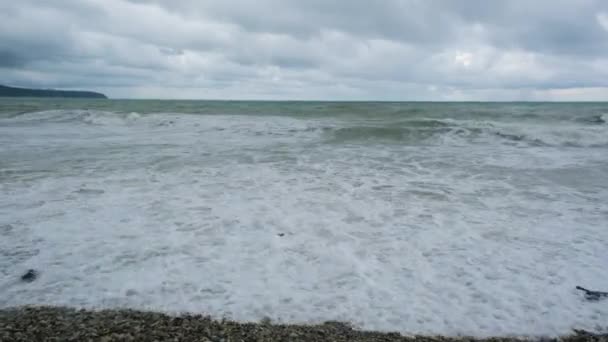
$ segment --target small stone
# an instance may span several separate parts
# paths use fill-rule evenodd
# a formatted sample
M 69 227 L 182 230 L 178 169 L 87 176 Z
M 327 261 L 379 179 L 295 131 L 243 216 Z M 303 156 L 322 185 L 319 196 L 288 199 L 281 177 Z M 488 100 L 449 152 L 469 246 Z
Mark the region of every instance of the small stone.
M 279 233 L 277 235 L 280 237 L 282 237 L 286 234 L 284 233 Z
M 26 273 L 21 276 L 21 280 L 25 282 L 33 282 L 37 277 L 38 273 L 33 269 L 29 269 Z

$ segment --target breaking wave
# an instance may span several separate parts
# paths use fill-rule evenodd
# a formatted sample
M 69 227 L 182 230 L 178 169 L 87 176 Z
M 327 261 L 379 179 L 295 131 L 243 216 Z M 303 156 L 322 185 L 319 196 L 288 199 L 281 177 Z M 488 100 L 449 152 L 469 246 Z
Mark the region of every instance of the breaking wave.
M 596 125 L 600 125 L 607 124 L 608 122 L 608 113 L 604 114 L 602 114 L 589 116 L 580 118 L 577 118 L 575 121 L 586 124 Z
M 568 124 L 542 124 L 457 120 L 448 119 L 442 120 L 421 120 L 404 121 L 391 125 L 362 125 L 325 129 L 331 141 L 341 143 L 368 142 L 372 141 L 400 143 L 409 145 L 445 143 L 452 144 L 473 144 L 477 143 L 490 144 L 498 143 L 523 146 L 608 147 L 608 128 L 604 126 L 587 126 Z
M 216 115 L 199 115 L 176 113 L 164 113 L 142 114 L 136 112 L 122 113 L 92 110 L 49 110 L 40 112 L 27 113 L 11 118 L 3 119 L 3 122 L 24 123 L 68 123 L 92 126 L 117 127 L 139 125 L 150 127 L 172 126 L 180 122 L 184 129 L 213 125 L 213 129 L 236 133 L 253 132 L 257 135 L 282 136 L 309 134 L 313 138 L 320 136 L 324 141 L 335 144 L 380 143 L 411 145 L 437 145 L 502 144 L 518 146 L 577 147 L 608 147 L 608 114 L 604 114 L 580 118 L 576 121 L 536 121 L 519 119 L 519 121 L 479 120 L 444 118 L 401 118 L 393 119 L 369 117 L 364 120 L 359 119 L 349 120 L 330 118 L 305 124 L 302 120 L 286 116 L 278 117 L 274 125 L 261 124 L 254 116 Z

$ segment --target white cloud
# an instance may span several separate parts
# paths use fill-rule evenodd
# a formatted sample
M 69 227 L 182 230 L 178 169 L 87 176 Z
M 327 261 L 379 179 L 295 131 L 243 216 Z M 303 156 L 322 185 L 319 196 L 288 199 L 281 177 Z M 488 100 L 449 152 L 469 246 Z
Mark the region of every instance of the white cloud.
M 455 53 L 454 60 L 455 64 L 467 68 L 472 65 L 473 59 L 473 54 L 469 52 L 461 52 L 459 51 Z
M 596 17 L 597 21 L 602 28 L 608 32 L 608 14 L 606 13 L 598 13 Z

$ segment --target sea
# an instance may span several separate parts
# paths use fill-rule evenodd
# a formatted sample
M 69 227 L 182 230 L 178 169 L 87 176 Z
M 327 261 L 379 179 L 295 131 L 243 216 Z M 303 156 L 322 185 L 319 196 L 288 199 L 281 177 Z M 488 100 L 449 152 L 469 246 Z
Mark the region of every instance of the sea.
M 575 286 L 608 292 L 608 103 L 497 103 L 201 101 L 26 99 L 0 99 L 0 308 L 28 305 L 57 305 L 90 309 L 127 308 L 177 313 L 199 313 L 232 320 L 306 324 L 330 321 L 348 322 L 356 328 L 413 334 L 489 336 L 558 336 L 580 329 L 597 332 L 608 330 L 608 300 L 588 301 Z M 19 279 L 29 268 L 38 271 L 38 278 L 29 284 Z

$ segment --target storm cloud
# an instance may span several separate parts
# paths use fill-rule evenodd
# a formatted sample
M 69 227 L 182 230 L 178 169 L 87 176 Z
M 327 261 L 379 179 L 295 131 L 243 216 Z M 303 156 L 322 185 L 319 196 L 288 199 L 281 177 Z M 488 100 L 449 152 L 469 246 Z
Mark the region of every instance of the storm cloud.
M 500 0 L 494 1 L 404 0 L 365 1 L 297 0 L 52 0 L 46 1 L 23 0 L 0 2 L 0 83 L 19 86 L 86 89 L 101 91 L 112 97 L 161 98 L 377 100 L 608 100 L 608 2 L 601 0 Z

